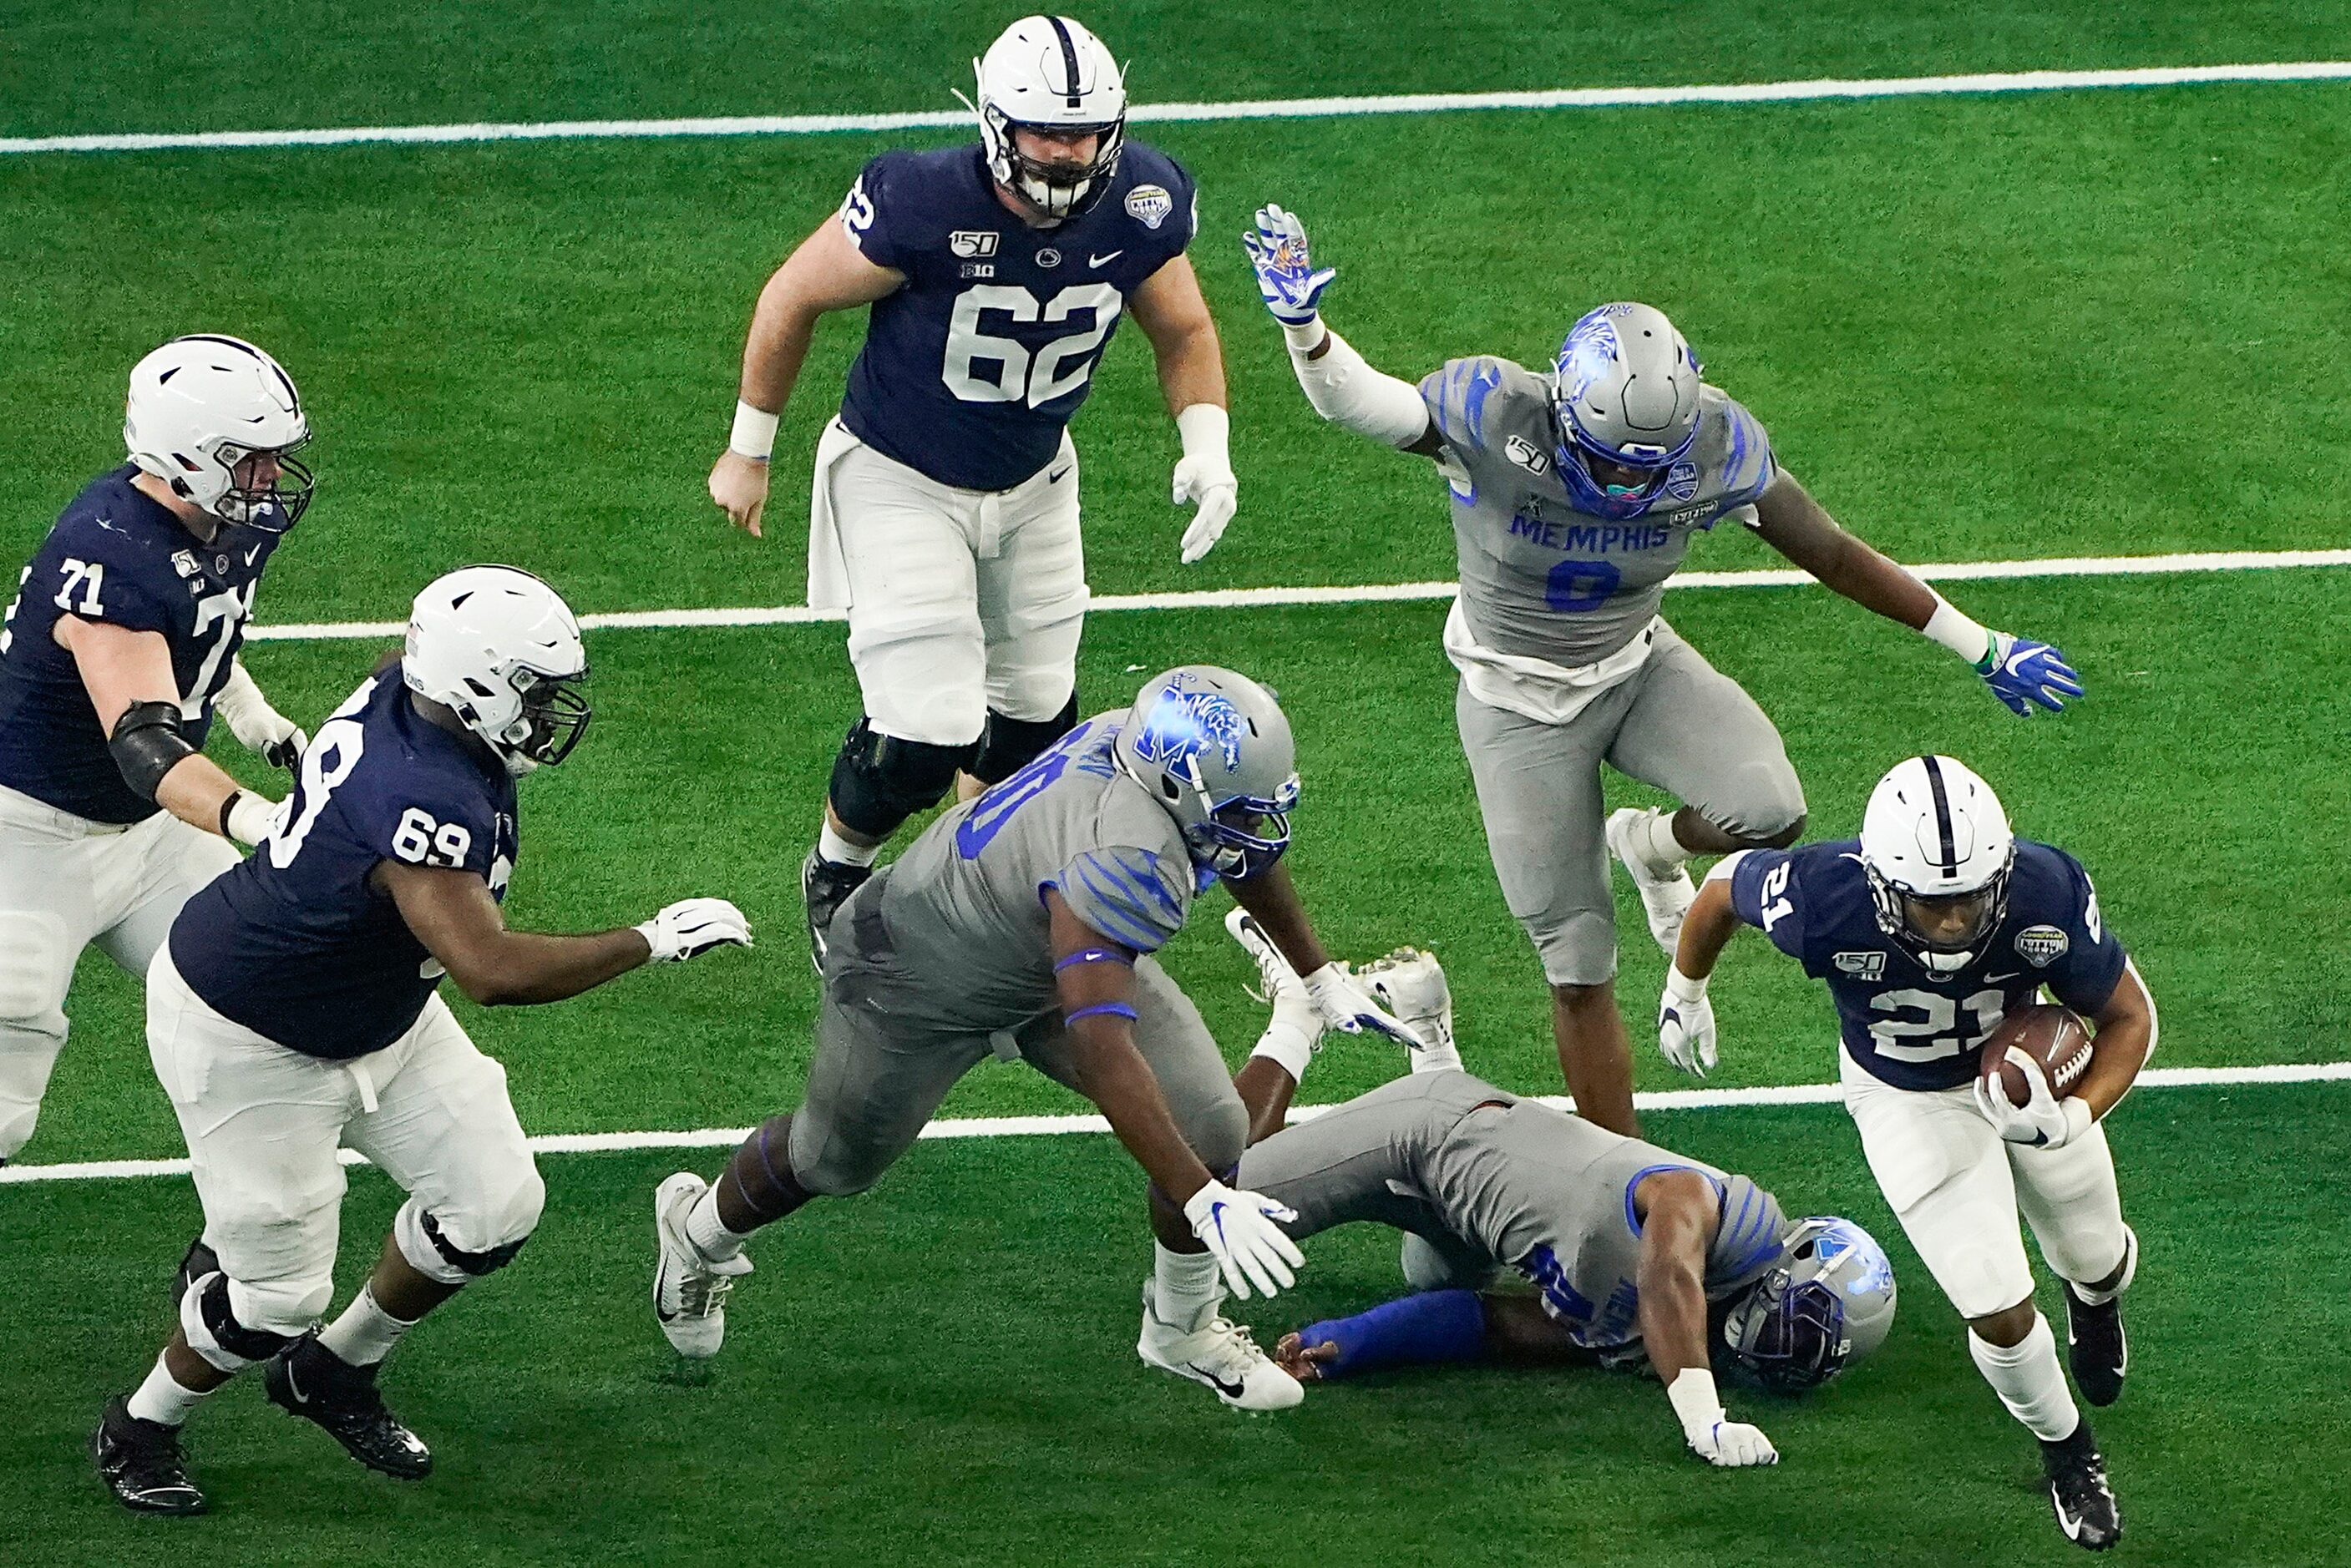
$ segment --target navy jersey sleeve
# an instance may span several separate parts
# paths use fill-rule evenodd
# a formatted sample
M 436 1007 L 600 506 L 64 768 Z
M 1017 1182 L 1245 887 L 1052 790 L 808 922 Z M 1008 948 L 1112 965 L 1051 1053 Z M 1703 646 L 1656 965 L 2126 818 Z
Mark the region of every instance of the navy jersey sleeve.
M 1733 399 L 1725 403 L 1724 415 L 1729 425 L 1728 442 L 1721 482 L 1727 504 L 1734 506 L 1750 504 L 1766 491 L 1779 472 L 1768 435 L 1758 419 Z
M 1742 852 L 1730 876 L 1732 905 L 1740 921 L 1762 929 L 1782 950 L 1802 961 L 1804 957 L 1806 925 L 1794 851 L 1761 849 Z
M 359 798 L 350 803 L 350 829 L 376 857 L 431 867 L 467 870 L 489 879 L 497 852 L 496 809 L 486 790 L 472 781 L 431 769 L 395 767 L 353 778 Z
M 2054 929 L 2062 941 L 2051 941 L 2045 935 L 2050 927 L 2031 928 L 2019 935 L 2018 947 L 2030 958 L 2034 953 L 2033 938 L 2061 949 L 2048 962 L 2042 979 L 2053 995 L 2077 1012 L 2091 1017 L 2105 1006 L 2121 977 L 2127 957 L 2123 945 L 2105 927 L 2094 886 L 2085 869 L 2069 855 L 2054 851 L 2063 865 L 2070 910 L 2065 919 Z
M 62 612 L 136 630 L 170 634 L 174 628 L 173 607 L 189 597 L 167 558 L 160 558 L 150 543 L 98 516 L 84 516 L 60 531 L 44 551 L 46 584 L 26 583 L 28 593 L 37 587 Z
M 839 214 L 846 234 L 866 260 L 877 265 L 907 273 L 921 246 L 912 230 L 917 196 L 906 188 L 914 183 L 906 153 L 893 151 L 875 156 L 861 171 L 842 202 Z
M 1486 445 L 1483 421 L 1488 398 L 1503 383 L 1503 362 L 1490 356 L 1478 356 L 1450 360 L 1419 382 L 1420 395 L 1441 438 L 1457 451 L 1465 453 L 1482 451 Z
M 1073 914 L 1092 929 L 1136 952 L 1154 952 L 1176 935 L 1184 923 L 1194 885 L 1187 867 L 1171 865 L 1165 856 L 1137 846 L 1111 846 L 1079 853 L 1048 885 L 1056 888 Z

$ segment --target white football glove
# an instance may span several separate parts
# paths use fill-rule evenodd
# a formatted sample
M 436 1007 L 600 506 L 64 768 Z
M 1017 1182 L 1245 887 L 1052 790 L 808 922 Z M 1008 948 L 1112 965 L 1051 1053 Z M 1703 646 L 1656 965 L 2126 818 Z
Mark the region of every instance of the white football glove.
M 1196 504 L 1196 516 L 1182 536 L 1179 559 L 1187 566 L 1204 557 L 1218 541 L 1237 510 L 1237 481 L 1228 458 L 1228 414 L 1216 404 L 1196 403 L 1184 409 L 1176 416 L 1185 452 L 1173 472 L 1172 498 L 1176 504 Z
M 1718 1063 L 1717 1032 L 1711 1004 L 1706 994 L 1706 981 L 1687 978 L 1676 968 L 1670 968 L 1658 1012 L 1659 1049 L 1667 1061 L 1683 1072 L 1703 1079 Z
M 684 961 L 722 945 L 752 946 L 752 939 L 746 919 L 732 902 L 720 898 L 696 897 L 666 906 L 652 919 L 633 928 L 647 942 L 652 952 L 648 961 Z
M 1358 986 L 1342 964 L 1332 962 L 1301 979 L 1308 996 L 1327 1026 L 1353 1034 L 1368 1031 L 1382 1034 L 1415 1052 L 1427 1049 L 1427 1043 Z
M 1270 203 L 1257 212 L 1255 232 L 1243 234 L 1242 243 L 1258 280 L 1262 299 L 1269 312 L 1286 326 L 1303 327 L 1316 320 L 1320 296 L 1335 277 L 1335 268 L 1313 268 L 1306 233 L 1299 217 Z
M 1720 1404 L 1711 1372 L 1702 1368 L 1686 1367 L 1667 1388 L 1667 1396 L 1681 1423 L 1689 1448 L 1714 1466 L 1729 1468 L 1777 1464 L 1779 1455 L 1761 1429 L 1749 1424 L 1730 1421 Z
M 2004 1140 L 2040 1147 L 2057 1148 L 2083 1134 L 2094 1119 L 2086 1101 L 2070 1096 L 2061 1101 L 2055 1096 L 2039 1062 L 2020 1048 L 2010 1046 L 2005 1058 L 2023 1071 L 2030 1091 L 2027 1104 L 2021 1108 L 2010 1103 L 2005 1092 L 1993 1092 L 1994 1080 L 1979 1077 L 1972 1087 L 1978 1106 Z
M 296 770 L 308 738 L 299 727 L 277 711 L 266 700 L 239 659 L 233 663 L 231 675 L 215 700 L 215 710 L 228 725 L 235 739 L 275 767 Z
M 1187 1200 L 1183 1209 L 1195 1235 L 1206 1244 L 1236 1296 L 1246 1301 L 1255 1292 L 1268 1298 L 1295 1282 L 1295 1268 L 1302 1264 L 1304 1255 L 1276 1221 L 1295 1221 L 1297 1212 L 1281 1203 L 1255 1192 L 1237 1191 L 1212 1179 Z

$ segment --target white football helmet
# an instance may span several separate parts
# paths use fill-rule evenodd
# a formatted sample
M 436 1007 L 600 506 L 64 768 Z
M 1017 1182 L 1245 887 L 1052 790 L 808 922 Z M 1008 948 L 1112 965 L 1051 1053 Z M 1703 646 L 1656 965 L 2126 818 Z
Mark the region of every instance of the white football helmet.
M 2014 838 L 2001 803 L 1986 783 L 1965 765 L 1948 756 L 1926 755 L 1907 759 L 1883 775 L 1866 805 L 1859 846 L 1881 929 L 1931 970 L 1945 974 L 1965 968 L 2006 913 Z
M 291 456 L 310 436 L 293 380 L 273 357 L 249 342 L 225 335 L 201 334 L 175 337 L 141 358 L 131 373 L 123 435 L 129 455 L 141 470 L 165 482 L 173 493 L 224 522 L 281 534 L 297 522 L 313 495 L 313 475 Z M 235 470 L 256 452 L 275 454 L 282 473 L 267 487 L 241 486 Z
M 542 579 L 515 567 L 489 565 L 464 567 L 434 580 L 415 597 L 407 630 L 402 664 L 403 680 L 413 692 L 447 706 L 497 754 L 515 776 L 563 761 L 584 735 L 593 712 L 583 688 L 589 670 L 577 618 L 559 596 Z
M 1085 27 L 1065 16 L 1030 16 L 1012 24 L 975 64 L 981 138 L 990 176 L 1048 218 L 1062 220 L 1083 211 L 1107 191 L 1120 156 L 1127 105 L 1122 70 L 1103 44 Z M 1069 134 L 1092 132 L 1100 138 L 1089 163 L 1056 163 L 1027 158 L 1013 143 L 1016 126 Z

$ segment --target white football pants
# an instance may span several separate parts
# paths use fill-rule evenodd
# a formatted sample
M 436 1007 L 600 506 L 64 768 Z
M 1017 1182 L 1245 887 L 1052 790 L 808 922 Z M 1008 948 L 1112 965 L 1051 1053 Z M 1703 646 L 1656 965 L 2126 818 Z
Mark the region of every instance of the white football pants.
M 872 726 L 885 735 L 937 745 L 963 745 L 980 738 L 989 709 L 1010 718 L 1042 722 L 1061 713 L 1074 690 L 1076 653 L 1088 597 L 1081 533 L 1077 456 L 1066 432 L 1058 456 L 1029 480 L 1000 493 L 967 491 L 942 484 L 865 446 L 835 421 L 820 443 L 812 501 L 810 604 L 845 603 L 850 621 L 849 651 Z
M 14 1157 L 32 1136 L 41 1100 L 69 1027 L 63 1006 L 79 954 L 93 941 L 121 968 L 142 978 L 181 907 L 192 894 L 240 859 L 231 843 L 162 812 L 129 827 L 89 821 L 0 785 L 0 1160 Z

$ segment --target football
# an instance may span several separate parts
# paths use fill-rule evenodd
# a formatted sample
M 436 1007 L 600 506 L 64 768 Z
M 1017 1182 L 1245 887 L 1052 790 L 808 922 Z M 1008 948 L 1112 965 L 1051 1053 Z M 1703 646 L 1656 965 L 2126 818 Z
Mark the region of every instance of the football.
M 2030 1086 L 2022 1069 L 2006 1059 L 2009 1046 L 2019 1047 L 2041 1064 L 2056 1096 L 2063 1098 L 2073 1090 L 2089 1066 L 2093 1054 L 2093 1040 L 2080 1017 L 2062 1005 L 2038 1004 L 2009 1012 L 1981 1047 L 1980 1075 L 1987 1080 L 1998 1079 L 1996 1093 L 2005 1095 L 2010 1104 L 2021 1106 L 2029 1101 Z

